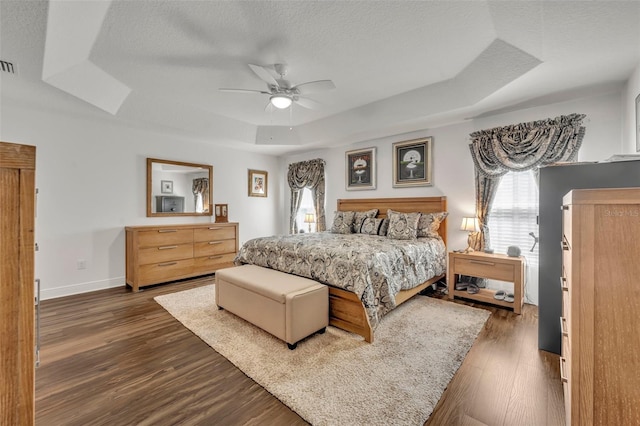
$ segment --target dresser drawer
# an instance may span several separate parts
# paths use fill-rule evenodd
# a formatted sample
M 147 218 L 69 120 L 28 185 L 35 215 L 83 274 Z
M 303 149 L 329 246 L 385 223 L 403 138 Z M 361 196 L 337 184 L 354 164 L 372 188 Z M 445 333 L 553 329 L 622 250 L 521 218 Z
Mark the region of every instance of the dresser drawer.
M 196 228 L 194 231 L 194 241 L 199 242 L 222 240 L 226 240 L 235 239 L 236 235 L 236 226 L 227 226 L 213 225 L 206 228 Z
M 138 259 L 139 264 L 144 265 L 144 264 L 164 262 L 174 260 L 178 260 L 192 258 L 194 254 L 193 244 L 175 244 L 171 245 L 165 245 L 157 247 L 152 247 L 144 248 L 139 250 Z
M 193 270 L 194 258 L 189 259 L 163 262 L 139 266 L 139 275 L 138 280 L 140 286 L 157 283 L 175 280 L 191 275 Z
M 201 257 L 196 257 L 194 260 L 194 273 L 204 274 L 214 272 L 215 270 L 234 266 L 233 261 L 237 253 L 230 253 L 228 254 L 207 256 Z
M 512 282 L 516 279 L 515 272 L 515 266 L 512 264 L 491 259 L 476 259 L 454 258 L 455 266 L 455 273 L 464 275 L 477 276 L 492 279 Z
M 193 229 L 176 229 L 166 228 L 168 229 L 138 231 L 138 247 L 151 247 L 164 246 L 187 243 L 193 243 Z
M 195 257 L 207 256 L 224 254 L 229 253 L 235 253 L 236 245 L 235 239 L 233 240 L 212 241 L 202 242 L 198 242 L 194 244 Z

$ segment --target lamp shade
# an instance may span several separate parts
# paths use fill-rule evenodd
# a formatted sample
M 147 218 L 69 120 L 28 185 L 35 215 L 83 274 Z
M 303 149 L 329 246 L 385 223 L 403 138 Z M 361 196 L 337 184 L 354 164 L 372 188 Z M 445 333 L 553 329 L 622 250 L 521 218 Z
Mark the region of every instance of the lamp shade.
M 314 214 L 312 213 L 307 213 L 306 215 L 305 213 L 304 223 L 314 223 L 315 221 Z
M 480 230 L 479 226 L 478 219 L 474 217 L 463 217 L 461 225 L 460 230 L 470 232 L 477 232 Z
M 280 94 L 276 94 L 271 96 L 270 99 L 271 104 L 275 107 L 279 109 L 284 109 L 289 107 L 292 103 L 292 98 L 289 96 Z

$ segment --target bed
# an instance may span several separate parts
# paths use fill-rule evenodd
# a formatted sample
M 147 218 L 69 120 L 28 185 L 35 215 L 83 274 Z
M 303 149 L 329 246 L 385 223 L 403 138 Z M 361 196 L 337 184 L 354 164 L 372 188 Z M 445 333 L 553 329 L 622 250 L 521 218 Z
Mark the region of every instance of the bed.
M 266 237 L 253 239 L 243 244 L 235 260 L 236 265 L 252 264 L 306 277 L 328 285 L 330 301 L 330 325 L 361 335 L 368 343 L 373 341 L 375 328 L 384 315 L 427 287 L 443 278 L 446 270 L 446 217 L 441 223 L 434 238 L 419 238 L 412 240 L 399 240 L 377 235 L 357 234 L 339 234 L 328 232 Z M 363 212 L 378 209 L 377 220 L 386 218 L 388 209 L 398 212 L 407 213 L 415 212 L 432 213 L 446 212 L 446 197 L 413 197 L 399 198 L 338 199 L 337 212 Z

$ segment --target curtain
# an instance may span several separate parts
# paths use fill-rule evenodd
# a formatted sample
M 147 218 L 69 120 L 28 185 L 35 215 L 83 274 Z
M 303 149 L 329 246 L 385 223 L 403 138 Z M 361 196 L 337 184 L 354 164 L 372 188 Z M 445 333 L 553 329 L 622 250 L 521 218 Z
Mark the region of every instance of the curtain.
M 557 162 L 567 162 L 574 161 L 583 140 L 585 129 L 582 125 L 585 114 L 572 114 L 565 116 L 479 131 L 470 134 L 472 142 L 469 146 L 475 167 L 476 205 L 476 214 L 479 220 L 480 230 L 472 239 L 472 249 L 481 250 L 489 245 L 488 217 L 501 177 L 509 171 L 525 171 L 533 169 L 537 180 L 537 169 L 541 166 Z
M 296 222 L 296 218 L 301 204 L 302 196 L 302 189 L 309 188 L 312 194 L 314 205 L 316 220 L 316 229 L 318 232 L 326 230 L 324 203 L 325 203 L 325 178 L 324 169 L 325 161 L 321 159 L 314 159 L 290 164 L 288 171 L 288 182 L 291 189 L 290 228 L 290 233 L 294 234 L 298 232 L 298 227 Z
M 193 179 L 192 186 L 192 191 L 194 195 L 195 209 L 196 213 L 209 212 L 209 182 L 208 178 L 197 178 Z

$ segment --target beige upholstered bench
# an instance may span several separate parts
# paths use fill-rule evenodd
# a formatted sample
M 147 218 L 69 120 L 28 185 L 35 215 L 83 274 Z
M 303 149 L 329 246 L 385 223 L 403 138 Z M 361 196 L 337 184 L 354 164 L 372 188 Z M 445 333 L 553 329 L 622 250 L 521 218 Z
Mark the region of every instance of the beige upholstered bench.
M 328 325 L 329 307 L 328 287 L 309 279 L 253 265 L 244 265 L 235 267 L 217 270 L 215 274 L 215 298 L 219 309 L 224 309 L 259 327 L 286 342 L 290 349 L 295 349 L 299 341 L 316 332 L 323 333 Z

